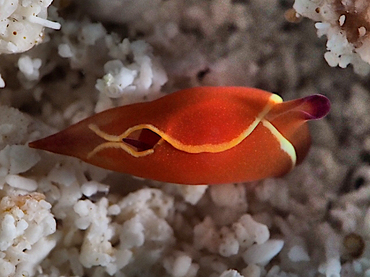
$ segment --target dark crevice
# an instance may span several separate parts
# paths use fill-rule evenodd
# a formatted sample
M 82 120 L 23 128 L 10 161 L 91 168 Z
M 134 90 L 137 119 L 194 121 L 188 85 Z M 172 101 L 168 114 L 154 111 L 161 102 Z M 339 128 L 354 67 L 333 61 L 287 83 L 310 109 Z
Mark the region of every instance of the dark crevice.
M 142 129 L 131 133 L 128 137 L 121 140 L 134 149 L 139 152 L 145 151 L 151 149 L 153 149 L 156 144 L 158 143 L 161 138 L 158 134 L 148 129 Z

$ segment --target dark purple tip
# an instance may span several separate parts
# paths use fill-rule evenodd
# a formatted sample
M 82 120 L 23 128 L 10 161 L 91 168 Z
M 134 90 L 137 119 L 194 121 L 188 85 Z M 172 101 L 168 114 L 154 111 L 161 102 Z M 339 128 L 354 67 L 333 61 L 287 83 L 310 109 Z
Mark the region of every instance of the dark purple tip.
M 303 98 L 304 102 L 304 106 L 306 106 L 306 107 L 303 111 L 307 117 L 307 120 L 315 120 L 320 119 L 324 117 L 329 113 L 330 109 L 330 102 L 328 98 L 322 95 L 318 94 L 309 96 Z

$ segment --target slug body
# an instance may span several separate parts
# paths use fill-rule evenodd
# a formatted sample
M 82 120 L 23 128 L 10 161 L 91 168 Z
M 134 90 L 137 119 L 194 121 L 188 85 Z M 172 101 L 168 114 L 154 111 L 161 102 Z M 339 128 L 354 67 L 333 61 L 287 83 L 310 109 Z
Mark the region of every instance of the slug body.
M 29 143 L 30 147 L 41 149 L 60 154 L 76 157 L 91 164 L 111 170 L 160 181 L 184 184 L 215 184 L 256 180 L 268 177 L 277 177 L 287 173 L 306 156 L 310 146 L 310 136 L 307 124 L 307 120 L 323 118 L 329 111 L 331 105 L 325 96 L 315 95 L 284 103 L 278 95 L 252 88 L 236 87 L 198 87 L 175 92 L 152 102 L 140 103 L 114 108 L 92 116 L 54 135 Z

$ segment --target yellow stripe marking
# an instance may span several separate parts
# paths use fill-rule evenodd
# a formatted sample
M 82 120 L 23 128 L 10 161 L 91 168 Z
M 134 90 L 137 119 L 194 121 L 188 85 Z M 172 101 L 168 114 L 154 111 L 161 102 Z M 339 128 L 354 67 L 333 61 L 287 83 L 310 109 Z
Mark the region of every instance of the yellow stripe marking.
M 264 119 L 262 121 L 263 126 L 265 126 L 272 134 L 277 139 L 280 144 L 280 146 L 281 150 L 282 150 L 288 154 L 292 162 L 292 167 L 294 167 L 295 166 L 297 157 L 296 156 L 296 152 L 294 146 L 268 121 Z
M 170 136 L 156 127 L 150 124 L 139 124 L 128 129 L 120 135 L 110 135 L 99 129 L 97 125 L 93 124 L 89 124 L 89 129 L 93 131 L 98 136 L 108 141 L 108 142 L 101 144 L 88 154 L 87 158 L 90 158 L 100 151 L 106 148 L 119 148 L 125 151 L 135 157 L 142 157 L 153 153 L 155 147 L 164 141 L 166 141 L 177 149 L 189 153 L 199 153 L 206 152 L 213 153 L 222 152 L 231 148 L 237 145 L 253 132 L 253 131 L 266 115 L 271 110 L 272 106 L 283 101 L 278 95 L 272 94 L 263 110 L 257 116 L 250 126 L 237 137 L 228 142 L 217 144 L 189 145 L 184 144 Z M 143 129 L 148 129 L 160 136 L 161 140 L 151 149 L 143 151 L 136 151 L 125 143 L 122 140 L 134 132 Z

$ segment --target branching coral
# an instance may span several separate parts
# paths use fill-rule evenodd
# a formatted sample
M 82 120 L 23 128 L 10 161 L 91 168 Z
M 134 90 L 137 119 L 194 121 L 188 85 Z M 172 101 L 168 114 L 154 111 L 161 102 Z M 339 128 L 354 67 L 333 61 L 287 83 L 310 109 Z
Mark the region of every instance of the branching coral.
M 47 20 L 47 9 L 53 0 L 0 0 L 0 54 L 5 53 L 16 53 L 25 52 L 43 40 L 43 33 L 44 27 L 55 29 L 59 29 L 61 24 Z
M 295 0 L 294 9 L 301 15 L 320 22 L 315 25 L 318 30 L 318 36 L 326 35 L 328 37 L 327 48 L 328 52 L 324 56 L 330 66 L 338 66 L 345 68 L 349 63 L 353 64 L 355 71 L 361 74 L 367 74 L 370 69 L 370 38 L 369 34 L 370 28 L 370 3 L 366 0 L 326 0 L 322 1 L 308 0 Z

